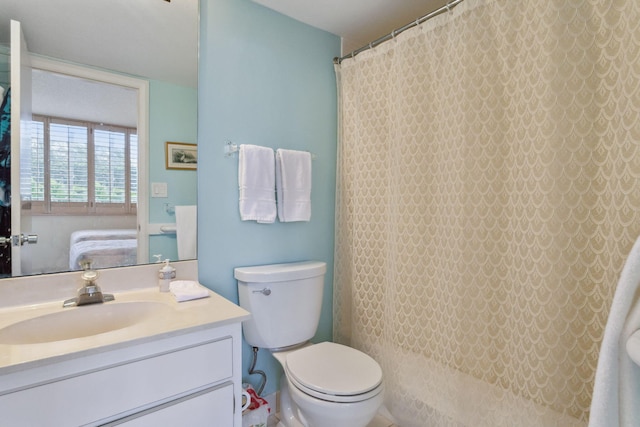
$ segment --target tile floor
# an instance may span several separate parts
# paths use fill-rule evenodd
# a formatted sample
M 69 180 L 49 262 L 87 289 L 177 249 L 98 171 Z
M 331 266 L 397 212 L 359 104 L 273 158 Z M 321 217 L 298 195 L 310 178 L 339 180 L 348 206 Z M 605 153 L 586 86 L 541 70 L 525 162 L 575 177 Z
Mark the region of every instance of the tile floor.
M 382 416 L 378 414 L 371 423 L 366 427 L 398 427 Z M 276 427 L 278 420 L 276 415 L 269 417 L 268 423 L 268 427 Z
M 374 419 L 367 427 L 397 427 L 397 426 L 382 416 L 381 415 L 377 415 Z

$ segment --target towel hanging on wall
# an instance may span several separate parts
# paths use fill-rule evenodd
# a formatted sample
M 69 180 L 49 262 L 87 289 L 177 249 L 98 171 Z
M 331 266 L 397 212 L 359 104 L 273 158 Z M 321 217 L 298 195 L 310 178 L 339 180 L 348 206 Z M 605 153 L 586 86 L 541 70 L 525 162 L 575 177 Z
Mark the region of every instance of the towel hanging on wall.
M 272 148 L 242 144 L 239 149 L 238 181 L 239 185 L 239 204 L 240 216 L 243 221 L 254 220 L 260 223 L 273 223 L 276 217 L 275 184 L 275 173 L 274 152 Z
M 176 226 L 176 235 L 178 258 L 180 260 L 184 260 L 197 259 L 197 205 L 187 205 L 185 206 L 175 206 Z
M 311 202 L 310 198 L 312 185 L 311 156 L 309 152 L 281 149 L 276 150 L 276 171 L 277 205 L 278 217 L 281 222 L 310 221 L 311 213 Z

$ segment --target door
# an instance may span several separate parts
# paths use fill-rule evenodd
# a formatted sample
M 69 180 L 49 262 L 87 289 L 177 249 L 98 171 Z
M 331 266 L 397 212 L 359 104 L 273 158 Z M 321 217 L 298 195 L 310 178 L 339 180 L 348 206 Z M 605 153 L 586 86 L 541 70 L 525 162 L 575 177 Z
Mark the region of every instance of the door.
M 7 245 L 10 249 L 11 269 L 9 273 L 13 276 L 21 275 L 24 267 L 30 258 L 23 253 L 24 243 L 37 243 L 37 237 L 23 235 L 22 230 L 28 227 L 28 223 L 23 216 L 23 200 L 26 208 L 30 199 L 29 159 L 30 147 L 30 136 L 28 130 L 31 118 L 31 73 L 27 48 L 20 22 L 11 20 L 11 56 L 10 77 L 11 103 L 10 136 L 11 146 L 8 154 L 10 161 L 10 179 L 8 188 L 11 193 L 10 200 L 10 216 L 9 233 L 3 235 L 5 244 L 5 253 Z
M 0 277 L 9 277 L 11 274 L 11 251 L 10 238 L 4 238 L 10 236 L 11 228 L 11 213 L 10 170 L 11 128 L 11 89 L 9 85 L 3 88 L 0 103 Z M 7 60 L 10 61 L 10 55 Z

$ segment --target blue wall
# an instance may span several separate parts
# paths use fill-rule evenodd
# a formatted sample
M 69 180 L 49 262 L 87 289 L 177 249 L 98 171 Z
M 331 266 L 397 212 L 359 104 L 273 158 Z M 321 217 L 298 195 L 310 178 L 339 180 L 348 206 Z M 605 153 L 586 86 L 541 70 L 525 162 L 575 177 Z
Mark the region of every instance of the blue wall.
M 174 205 L 191 205 L 197 203 L 197 183 L 196 172 L 191 170 L 167 170 L 165 164 L 165 141 L 192 143 L 197 143 L 197 88 L 186 87 L 156 80 L 150 80 L 149 87 L 150 106 L 149 117 L 150 125 L 149 144 L 149 194 L 151 189 L 151 182 L 166 182 L 168 186 L 168 198 L 153 198 L 149 195 L 149 223 L 175 223 L 175 215 L 169 215 L 164 208 L 165 202 Z M 162 254 L 163 258 L 178 259 L 175 234 L 163 236 L 151 236 L 149 240 L 149 261 L 154 262 L 153 254 Z
M 337 102 L 332 59 L 340 54 L 340 41 L 338 37 L 293 20 L 247 0 L 200 0 L 200 41 L 198 111 L 199 164 L 198 169 L 198 242 L 199 278 L 203 284 L 234 302 L 238 301 L 236 282 L 233 276 L 233 267 L 305 260 L 327 261 L 328 267 L 320 325 L 314 341 L 330 340 L 332 336 L 332 303 Z M 311 151 L 317 158 L 313 161 L 312 220 L 307 223 L 286 223 L 260 224 L 240 221 L 238 209 L 237 154 L 226 159 L 223 150 L 226 140 L 238 144 L 249 144 Z M 266 351 L 260 351 L 257 368 L 266 370 L 269 380 L 264 394 L 277 390 L 281 371 L 279 365 Z M 251 354 L 250 346 L 243 344 L 243 379 L 256 385 L 260 377 L 247 375 Z

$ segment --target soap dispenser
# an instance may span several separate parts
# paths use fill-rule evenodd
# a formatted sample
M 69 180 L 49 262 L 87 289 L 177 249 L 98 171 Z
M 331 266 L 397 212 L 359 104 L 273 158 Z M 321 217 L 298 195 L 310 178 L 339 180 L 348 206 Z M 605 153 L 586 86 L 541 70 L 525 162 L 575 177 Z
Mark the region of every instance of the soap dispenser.
M 159 288 L 160 292 L 168 292 L 170 289 L 170 281 L 176 277 L 176 269 L 169 264 L 170 259 L 165 259 L 164 263 L 165 263 L 163 267 L 159 270 L 158 276 L 159 278 Z

